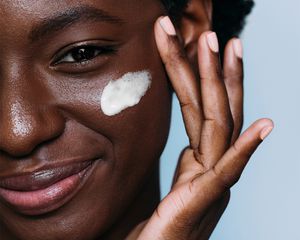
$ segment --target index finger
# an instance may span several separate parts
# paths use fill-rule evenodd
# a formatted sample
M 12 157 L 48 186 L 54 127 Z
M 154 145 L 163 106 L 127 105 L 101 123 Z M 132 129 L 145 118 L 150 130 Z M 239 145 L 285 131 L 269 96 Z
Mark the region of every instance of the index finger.
M 175 29 L 168 16 L 159 18 L 155 24 L 155 36 L 158 49 L 163 62 L 165 65 L 166 70 L 180 103 L 182 113 L 185 126 L 192 150 L 198 149 L 199 145 L 202 125 L 201 127 L 203 116 L 201 106 L 201 101 L 199 87 L 195 75 L 189 62 L 177 38 Z
M 199 201 L 191 201 L 195 209 L 197 209 L 202 212 L 216 200 L 220 197 L 238 181 L 251 156 L 272 130 L 274 125 L 271 119 L 259 119 L 249 127 L 226 152 L 217 164 L 203 175 L 194 179 L 190 187 L 190 191 Z M 198 208 L 200 204 L 203 208 Z

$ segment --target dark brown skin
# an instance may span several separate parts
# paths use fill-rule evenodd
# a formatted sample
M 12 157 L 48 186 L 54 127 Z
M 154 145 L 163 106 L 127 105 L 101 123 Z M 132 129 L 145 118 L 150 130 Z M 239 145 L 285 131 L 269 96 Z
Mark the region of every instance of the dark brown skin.
M 194 29 L 194 21 L 183 21 L 178 27 L 180 42 L 175 36 L 168 36 L 159 25 L 158 17 L 167 14 L 159 1 L 149 0 L 112 0 L 56 1 L 12 0 L 0 2 L 0 124 L 0 178 L 26 171 L 30 172 L 43 165 L 81 157 L 85 159 L 102 158 L 92 175 L 81 190 L 69 201 L 60 208 L 40 216 L 27 216 L 0 201 L 0 235 L 3 240 L 21 239 L 25 240 L 80 239 L 124 239 L 131 232 L 127 239 L 207 239 L 210 235 L 227 204 L 229 189 L 237 180 L 249 158 L 261 141 L 261 131 L 272 124 L 271 120 L 264 119 L 256 122 L 239 138 L 242 122 L 242 61 L 234 55 L 231 41 L 226 49 L 224 75 L 221 74 L 218 54 L 210 51 L 206 39 L 207 31 L 198 39 L 201 33 L 209 29 L 211 5 L 205 1 L 192 4 L 198 11 L 187 10 L 189 14 L 198 14 L 199 25 Z M 168 135 L 171 99 L 168 78 L 171 82 L 182 105 L 182 111 L 191 145 L 182 154 L 171 193 L 159 205 L 158 162 Z M 99 101 L 103 89 L 110 80 L 118 78 L 126 72 L 148 69 L 154 78 L 151 87 L 139 104 L 113 117 L 107 117 L 101 111 Z M 57 56 L 81 43 L 102 47 L 111 47 L 115 51 L 97 56 L 84 64 L 68 63 L 54 63 Z M 44 29 L 46 22 L 65 12 L 69 14 L 82 13 L 81 19 L 62 27 Z M 115 17 L 107 21 L 86 17 L 97 8 Z M 183 45 L 188 53 L 185 58 Z M 23 126 L 20 131 L 17 122 Z M 37 31 L 43 25 L 44 30 Z M 197 49 L 200 53 L 197 61 Z

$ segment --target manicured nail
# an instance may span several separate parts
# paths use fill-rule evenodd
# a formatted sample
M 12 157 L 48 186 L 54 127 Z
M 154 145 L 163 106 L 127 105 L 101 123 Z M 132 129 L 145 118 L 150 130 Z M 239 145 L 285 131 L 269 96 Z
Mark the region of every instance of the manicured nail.
M 272 126 L 268 126 L 266 127 L 262 130 L 260 134 L 260 138 L 263 140 L 266 139 L 266 138 L 272 131 L 274 127 Z
M 236 56 L 241 59 L 243 58 L 243 49 L 242 42 L 241 40 L 237 38 L 238 39 L 234 39 L 233 42 L 233 48 Z
M 167 17 L 163 17 L 160 21 L 160 24 L 161 26 L 168 35 L 175 36 L 176 34 L 176 32 L 173 24 L 168 16 L 165 16 Z
M 219 52 L 219 46 L 217 36 L 215 32 L 211 32 L 213 33 L 209 33 L 207 36 L 207 38 L 208 44 L 211 50 L 216 53 Z

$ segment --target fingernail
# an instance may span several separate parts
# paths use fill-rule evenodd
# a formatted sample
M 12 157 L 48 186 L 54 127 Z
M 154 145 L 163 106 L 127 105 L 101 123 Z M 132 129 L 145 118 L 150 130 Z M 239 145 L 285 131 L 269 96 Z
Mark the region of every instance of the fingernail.
M 239 39 L 234 39 L 233 42 L 233 48 L 236 56 L 241 59 L 243 58 L 243 50 L 242 41 Z
M 266 139 L 266 138 L 272 131 L 274 127 L 273 126 L 269 126 L 267 127 L 266 127 L 262 130 L 260 134 L 260 138 L 263 140 Z
M 168 35 L 175 36 L 176 34 L 176 32 L 173 24 L 168 16 L 163 17 L 160 21 L 160 24 L 163 29 Z
M 208 44 L 211 50 L 216 53 L 219 52 L 219 46 L 217 36 L 215 32 L 211 32 L 213 33 L 209 33 L 207 36 L 207 38 Z

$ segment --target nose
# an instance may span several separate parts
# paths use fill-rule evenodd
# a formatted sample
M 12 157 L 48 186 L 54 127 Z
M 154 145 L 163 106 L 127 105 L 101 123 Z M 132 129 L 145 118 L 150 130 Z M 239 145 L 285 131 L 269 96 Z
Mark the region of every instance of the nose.
M 46 87 L 39 81 L 27 81 L 23 74 L 21 79 L 11 78 L 7 75 L 2 82 L 0 88 L 0 151 L 8 154 L 14 157 L 21 157 L 30 154 L 35 149 L 42 144 L 54 139 L 63 133 L 65 125 L 65 122 L 62 116 L 56 108 L 51 104 L 51 97 Z

